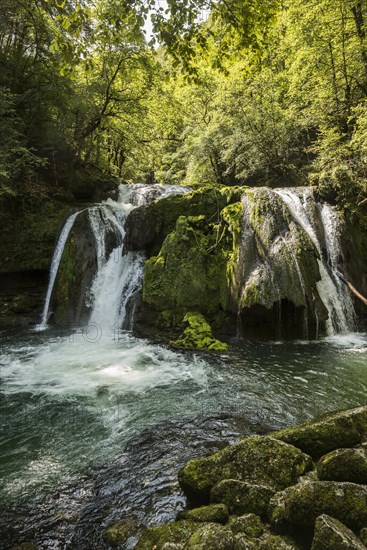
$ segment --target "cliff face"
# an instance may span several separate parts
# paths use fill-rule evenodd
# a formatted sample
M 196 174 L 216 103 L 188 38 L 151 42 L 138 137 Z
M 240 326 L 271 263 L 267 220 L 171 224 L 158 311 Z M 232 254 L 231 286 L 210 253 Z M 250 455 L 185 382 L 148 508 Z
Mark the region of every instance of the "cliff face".
M 127 219 L 125 245 L 129 250 L 144 251 L 148 258 L 145 267 L 140 314 L 136 318 L 135 328 L 144 333 L 168 331 L 177 334 L 187 326 L 183 320 L 186 314 L 194 312 L 204 316 L 216 335 L 223 336 L 234 335 L 254 338 L 314 338 L 320 335 L 353 330 L 356 320 L 353 309 L 353 299 L 336 273 L 339 269 L 364 292 L 366 288 L 366 256 L 360 252 L 364 241 L 357 226 L 348 226 L 340 213 L 326 203 L 317 200 L 311 188 L 273 190 L 268 188 L 225 188 L 220 190 L 203 189 L 184 196 L 174 197 L 134 210 Z

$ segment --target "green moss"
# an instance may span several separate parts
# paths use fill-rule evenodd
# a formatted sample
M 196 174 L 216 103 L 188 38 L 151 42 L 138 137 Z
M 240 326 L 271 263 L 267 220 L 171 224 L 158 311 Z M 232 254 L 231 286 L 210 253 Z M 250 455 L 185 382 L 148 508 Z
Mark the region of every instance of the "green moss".
M 278 440 L 268 437 L 251 437 L 208 457 L 189 461 L 179 474 L 179 482 L 184 491 L 191 500 L 205 502 L 209 497 L 211 488 L 224 479 L 231 479 L 249 482 L 258 485 L 264 485 L 278 490 L 296 482 L 298 477 L 312 468 L 312 462 L 310 458 L 291 445 L 279 444 Z
M 231 514 L 240 515 L 249 513 L 261 516 L 266 516 L 267 511 L 270 499 L 275 493 L 275 489 L 271 486 L 232 479 L 223 479 L 211 489 L 210 500 L 217 503 L 219 502 L 225 504 Z
M 185 546 L 185 549 L 190 550 L 209 550 L 213 549 L 218 550 L 233 550 L 233 536 L 230 530 L 220 525 L 213 523 L 209 524 L 202 525 L 190 538 Z
M 151 549 L 161 550 L 165 543 L 186 543 L 193 533 L 200 529 L 201 525 L 200 523 L 187 520 L 183 520 L 174 523 L 170 523 L 162 526 L 146 528 L 135 549 L 138 550 L 153 550 Z
M 245 534 L 251 538 L 258 538 L 262 536 L 265 528 L 259 516 L 252 513 L 248 513 L 239 517 L 233 516 L 229 519 L 228 526 L 235 535 L 241 533 Z
M 197 522 L 208 522 L 225 524 L 228 520 L 229 516 L 228 510 L 226 506 L 222 504 L 213 504 L 215 505 L 205 506 L 198 508 L 183 511 L 178 514 L 177 519 L 185 519 Z
M 179 338 L 175 341 L 171 341 L 171 345 L 176 348 L 193 350 L 192 349 L 215 351 L 219 352 L 228 350 L 228 345 L 212 337 L 212 330 L 210 326 L 206 321 L 202 314 L 195 312 L 187 312 L 183 319 L 183 323 L 188 325 Z
M 11 304 L 11 310 L 15 313 L 28 313 L 32 311 L 38 304 L 37 300 L 32 296 L 26 294 L 22 294 L 15 297 Z
M 301 483 L 287 489 L 281 493 L 277 493 L 273 498 L 270 505 L 270 513 L 273 526 L 277 528 L 286 522 L 296 526 L 313 527 L 318 516 L 322 514 L 327 514 L 337 519 L 353 530 L 357 530 L 367 526 L 367 487 L 353 483 L 343 482 L 318 481 Z
M 338 449 L 322 457 L 317 464 L 317 472 L 319 480 L 348 481 L 367 485 L 367 449 L 363 448 L 354 449 Z
M 298 426 L 273 433 L 273 437 L 294 445 L 315 458 L 319 458 L 322 455 L 339 448 L 352 446 L 367 440 L 367 406 L 352 409 L 345 410 L 327 414 L 313 421 L 307 422 Z

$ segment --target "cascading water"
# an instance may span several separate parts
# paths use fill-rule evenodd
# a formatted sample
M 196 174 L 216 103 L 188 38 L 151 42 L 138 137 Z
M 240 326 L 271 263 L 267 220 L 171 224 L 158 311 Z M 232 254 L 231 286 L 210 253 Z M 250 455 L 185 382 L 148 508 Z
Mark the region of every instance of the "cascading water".
M 328 312 L 328 319 L 326 323 L 327 334 L 346 333 L 354 328 L 354 310 L 351 298 L 335 273 L 337 269 L 340 256 L 340 246 L 339 242 L 340 232 L 340 219 L 330 205 L 316 203 L 311 189 L 304 188 L 302 189 L 278 189 L 274 192 L 280 196 L 289 209 L 293 218 L 304 230 L 309 236 L 317 250 L 319 255 L 318 263 L 321 279 L 316 285 L 320 297 Z M 325 245 L 324 250 L 318 236 L 317 223 L 321 224 Z
M 41 331 L 46 329 L 49 316 L 50 302 L 58 270 L 64 249 L 68 237 L 76 218 L 80 212 L 76 212 L 68 218 L 60 234 L 54 252 L 50 270 L 50 277 L 41 322 L 35 329 Z
M 120 186 L 118 200 L 114 201 L 110 199 L 96 206 L 87 209 L 89 224 L 94 237 L 97 263 L 97 271 L 93 279 L 87 298 L 91 311 L 89 323 L 97 325 L 100 330 L 115 332 L 122 328 L 130 328 L 130 321 L 127 317 L 127 306 L 134 295 L 140 290 L 145 259 L 142 254 L 130 252 L 124 254 L 123 241 L 125 234 L 124 226 L 128 215 L 132 209 L 173 194 L 180 194 L 189 192 L 190 188 L 178 186 L 173 186 L 133 184 Z M 54 255 L 42 321 L 38 328 L 43 331 L 47 326 L 47 320 L 50 314 L 50 305 L 52 293 L 65 244 L 78 212 L 69 217 L 59 238 Z

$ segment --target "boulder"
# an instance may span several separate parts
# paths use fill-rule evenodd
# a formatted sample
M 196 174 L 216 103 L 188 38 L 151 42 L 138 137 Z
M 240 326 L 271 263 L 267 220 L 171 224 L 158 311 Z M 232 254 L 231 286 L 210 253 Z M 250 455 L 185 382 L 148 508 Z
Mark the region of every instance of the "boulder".
M 263 485 L 276 491 L 280 490 L 297 482 L 299 476 L 311 469 L 313 465 L 311 458 L 294 447 L 271 437 L 261 437 L 253 436 L 208 457 L 189 461 L 179 473 L 179 482 L 187 497 L 194 502 L 205 502 L 209 500 L 210 492 L 213 487 L 222 480 L 229 479 L 243 481 L 256 485 Z
M 363 484 L 367 484 L 367 448 L 357 448 L 353 449 L 338 449 L 322 457 L 317 464 L 317 473 L 320 480 L 347 481 Z
M 261 516 L 266 515 L 270 499 L 275 493 L 275 489 L 265 485 L 261 485 L 232 479 L 225 479 L 216 484 L 211 491 L 211 502 L 220 502 L 226 505 L 231 514 L 239 515 L 247 513 L 257 514 Z
M 351 447 L 367 440 L 367 406 L 344 410 L 327 414 L 312 421 L 290 428 L 273 433 L 272 437 L 283 441 L 297 447 L 314 458 L 318 458 L 329 452 L 340 448 Z
M 313 538 L 311 550 L 365 550 L 366 547 L 362 543 L 355 535 L 355 534 L 338 520 L 325 514 L 323 514 L 317 518 L 315 526 L 314 538 Z
M 112 547 L 122 547 L 130 537 L 134 536 L 139 528 L 139 524 L 132 518 L 127 518 L 109 526 L 105 531 L 103 535 L 104 540 Z
M 265 535 L 260 542 L 258 548 L 260 550 L 296 550 L 297 547 L 293 541 L 289 537 L 285 537 L 276 535 Z
M 251 538 L 259 538 L 264 532 L 264 526 L 259 516 L 252 513 L 248 513 L 239 517 L 231 517 L 228 523 L 228 526 L 232 531 L 235 535 L 240 534 L 244 534 Z
M 227 523 L 229 517 L 229 513 L 227 507 L 223 504 L 214 504 L 209 506 L 204 506 L 196 509 L 186 510 L 179 512 L 177 516 L 177 520 L 189 520 L 197 522 L 204 522 L 219 523 L 223 524 Z
M 166 544 L 185 544 L 194 532 L 195 532 L 201 527 L 200 523 L 187 520 L 184 520 L 160 526 L 146 528 L 143 533 L 134 550 L 152 550 L 153 547 L 157 550 L 162 550 Z
M 209 523 L 201 526 L 189 539 L 185 546 L 185 550 L 233 550 L 233 535 L 230 529 L 226 528 L 215 523 Z
M 251 538 L 244 534 L 237 534 L 234 538 L 234 550 L 258 550 L 258 542 L 251 539 Z
M 317 481 L 319 482 L 302 482 L 274 495 L 270 502 L 269 513 L 272 525 L 277 528 L 288 523 L 293 525 L 313 528 L 318 515 L 326 514 L 338 519 L 351 529 L 358 530 L 367 526 L 367 486 L 347 482 Z
M 364 528 L 360 531 L 359 536 L 359 537 L 363 544 L 367 547 L 367 528 Z

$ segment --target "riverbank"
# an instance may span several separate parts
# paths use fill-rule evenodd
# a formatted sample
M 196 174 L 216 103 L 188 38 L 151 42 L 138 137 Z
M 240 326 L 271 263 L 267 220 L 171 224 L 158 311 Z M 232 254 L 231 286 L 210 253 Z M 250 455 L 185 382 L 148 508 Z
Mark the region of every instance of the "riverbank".
M 311 548 L 317 550 L 363 549 L 367 543 L 367 406 L 330 414 L 305 424 L 273 433 L 268 436 L 250 437 L 211 456 L 190 461 L 179 473 L 179 482 L 188 499 L 189 508 L 178 514 L 176 522 L 161 526 L 146 529 L 136 547 L 137 550 L 155 550 L 207 549 L 226 550 Z M 127 540 L 126 521 L 110 527 L 105 534 L 112 546 L 123 548 Z

